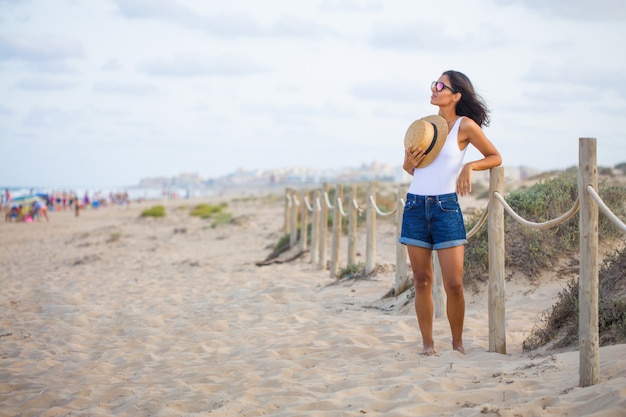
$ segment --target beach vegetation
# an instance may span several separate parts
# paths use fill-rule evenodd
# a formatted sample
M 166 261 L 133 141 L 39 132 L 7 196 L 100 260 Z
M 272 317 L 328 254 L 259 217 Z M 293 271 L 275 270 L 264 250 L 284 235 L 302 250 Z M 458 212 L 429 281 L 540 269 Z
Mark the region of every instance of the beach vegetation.
M 626 343 L 626 277 L 624 273 L 626 269 L 626 247 L 606 256 L 599 272 L 599 280 L 598 319 L 600 346 L 622 343 Z M 568 282 L 566 286 L 558 295 L 558 299 L 554 305 L 543 313 L 538 324 L 532 329 L 530 335 L 523 341 L 523 351 L 530 351 L 546 346 L 553 349 L 574 347 L 578 344 L 579 324 L 579 288 L 578 277 Z
M 343 268 L 339 270 L 337 275 L 337 279 L 348 278 L 352 279 L 355 278 L 361 278 L 365 276 L 365 265 L 362 261 L 357 264 L 350 264 Z
M 278 242 L 272 247 L 272 252 L 266 257 L 265 261 L 267 261 L 278 258 L 278 256 L 290 249 L 291 245 L 290 241 L 292 236 L 288 233 L 285 233 L 280 237 Z
M 534 280 L 545 269 L 554 267 L 557 260 L 576 255 L 579 247 L 579 223 L 578 214 L 557 226 L 545 229 L 534 229 L 521 224 L 505 213 L 505 264 L 507 268 L 517 271 Z M 578 196 L 577 172 L 573 170 L 567 170 L 550 177 L 542 179 L 532 186 L 514 191 L 504 197 L 513 210 L 526 220 L 539 223 L 560 217 L 573 206 Z M 486 223 L 468 242 L 465 249 L 465 283 L 471 287 L 488 280 L 487 227 Z M 608 207 L 620 218 L 626 217 L 626 187 L 604 180 L 599 182 L 599 194 Z M 620 236 L 621 230 L 602 214 L 599 218 L 599 239 L 614 239 Z M 481 213 L 476 213 L 467 220 L 466 229 L 470 230 L 478 221 Z
M 222 225 L 229 224 L 233 221 L 232 214 L 231 214 L 227 212 L 218 212 L 213 215 L 212 220 L 213 220 L 210 227 L 215 228 Z
M 162 205 L 157 205 L 152 207 L 151 207 L 142 211 L 140 215 L 140 217 L 151 217 L 158 218 L 165 217 L 166 211 L 165 207 Z
M 120 240 L 121 236 L 122 236 L 121 232 L 117 231 L 116 232 L 112 232 L 106 242 L 109 243 L 115 242 Z
M 217 214 L 223 212 L 224 209 L 227 208 L 227 203 L 223 203 L 216 205 L 212 205 L 204 203 L 199 203 L 190 211 L 190 215 L 193 216 L 199 217 L 203 219 L 208 219 L 213 218 Z
M 228 206 L 227 202 L 216 205 L 213 205 L 204 203 L 200 203 L 193 207 L 189 213 L 192 216 L 198 217 L 202 219 L 208 219 L 212 220 L 211 224 L 211 228 L 215 228 L 223 225 L 233 223 L 233 218 L 231 213 L 224 211 Z

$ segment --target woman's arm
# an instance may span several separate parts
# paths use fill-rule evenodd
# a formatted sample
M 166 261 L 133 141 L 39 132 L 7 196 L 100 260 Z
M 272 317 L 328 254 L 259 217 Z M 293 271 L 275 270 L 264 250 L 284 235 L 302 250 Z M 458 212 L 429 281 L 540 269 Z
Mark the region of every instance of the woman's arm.
M 404 159 L 403 168 L 408 174 L 413 175 L 413 171 L 419 164 L 424 157 L 425 156 L 424 151 L 420 148 L 415 149 L 407 148 L 405 151 L 405 155 Z
M 483 158 L 466 163 L 463 167 L 457 179 L 457 193 L 463 196 L 471 191 L 471 173 L 475 170 L 486 170 L 499 165 L 502 163 L 502 157 L 497 149 L 486 136 L 481 128 L 472 119 L 464 118 L 461 122 L 459 130 L 459 142 L 466 146 L 473 145 L 483 156 Z

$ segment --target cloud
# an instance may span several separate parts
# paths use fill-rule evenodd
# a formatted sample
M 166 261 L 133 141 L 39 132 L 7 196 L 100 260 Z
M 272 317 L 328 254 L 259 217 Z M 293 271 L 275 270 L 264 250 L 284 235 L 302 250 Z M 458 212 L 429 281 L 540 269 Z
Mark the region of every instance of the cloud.
M 216 15 L 209 17 L 203 16 L 188 8 L 168 0 L 115 0 L 121 16 L 133 19 L 154 19 L 189 28 L 201 30 L 213 35 L 226 38 L 249 37 L 259 36 L 265 34 L 256 21 L 242 14 L 230 15 Z
M 349 119 L 355 116 L 352 109 L 348 110 L 342 109 L 332 104 L 328 103 L 319 106 L 315 106 L 307 104 L 295 103 L 280 105 L 269 103 L 263 104 L 242 104 L 240 107 L 244 113 L 254 116 L 269 117 L 274 120 L 277 126 L 296 126 L 301 128 L 315 126 L 315 119 L 321 118 L 340 119 Z
M 163 59 L 144 62 L 139 67 L 140 71 L 151 76 L 170 77 L 181 77 L 215 75 L 234 76 L 256 74 L 270 71 L 268 69 L 252 62 L 238 57 L 226 56 L 208 60 L 195 56 L 179 56 L 169 59 Z
M 359 99 L 378 101 L 399 102 L 410 102 L 415 100 L 416 92 L 407 87 L 406 84 L 396 84 L 371 82 L 366 84 L 356 84 L 349 90 L 352 96 Z
M 113 72 L 118 71 L 122 69 L 121 65 L 117 59 L 111 58 L 101 66 L 103 71 Z
M 422 49 L 423 50 L 434 49 L 437 47 L 433 40 L 432 33 L 437 33 L 440 29 L 429 23 L 425 24 L 406 23 L 406 24 L 394 26 L 379 26 L 373 29 L 372 33 L 369 39 L 370 45 L 376 48 L 406 50 Z M 455 44 L 451 41 L 450 44 Z
M 382 2 L 376 1 L 365 2 L 363 1 L 337 0 L 326 0 L 320 3 L 320 10 L 332 11 L 349 12 L 375 12 L 382 11 L 384 7 Z
M 121 16 L 132 19 L 153 19 L 188 28 L 202 31 L 212 36 L 230 39 L 245 38 L 284 37 L 306 39 L 318 39 L 324 36 L 336 34 L 333 30 L 328 27 L 309 19 L 302 19 L 285 16 L 280 17 L 274 24 L 264 28 L 257 20 L 250 16 L 242 13 L 228 14 L 222 13 L 209 16 L 204 16 L 171 0 L 115 0 Z
M 473 27 L 469 25 L 460 30 L 455 30 L 451 36 L 441 26 L 428 22 L 413 21 L 395 25 L 380 25 L 373 28 L 368 41 L 372 47 L 386 50 L 411 51 L 415 50 L 424 52 L 447 53 L 451 51 L 462 51 L 468 48 L 473 48 L 480 50 L 507 45 L 511 38 L 503 29 L 493 24 L 477 24 Z
M 16 87 L 22 90 L 31 91 L 59 91 L 70 90 L 74 89 L 78 87 L 78 83 L 71 81 L 63 80 L 59 80 L 44 78 L 25 78 L 15 83 Z
M 155 94 L 158 90 L 155 85 L 142 83 L 128 83 L 113 81 L 96 82 L 93 87 L 93 91 L 98 93 L 119 94 L 129 96 L 145 96 Z
M 23 126 L 42 128 L 64 128 L 77 121 L 81 118 L 76 114 L 56 108 L 51 108 L 33 107 L 23 121 Z M 53 135 L 51 136 L 59 138 L 57 137 L 59 136 Z
M 536 62 L 530 66 L 524 78 L 526 81 L 547 85 L 550 89 L 561 86 L 575 92 L 568 100 L 581 101 L 588 100 L 591 92 L 597 92 L 594 96 L 596 97 L 601 94 L 605 94 L 612 91 L 622 98 L 626 100 L 626 74 L 619 68 L 606 68 L 603 66 L 590 66 L 584 67 L 566 62 L 562 62 L 557 65 L 547 65 L 543 63 Z
M 537 10 L 545 14 L 550 17 L 563 17 L 578 20 L 596 20 L 603 21 L 620 20 L 626 18 L 626 3 L 613 0 L 552 0 L 548 1 L 544 0 L 495 0 L 496 4 L 506 5 L 515 4 L 520 4 L 528 8 Z
M 11 116 L 15 114 L 14 110 L 11 109 L 3 106 L 0 106 L 0 116 Z
M 333 36 L 337 33 L 328 27 L 308 19 L 300 19 L 289 17 L 281 17 L 274 25 L 272 33 L 276 36 L 281 37 L 300 38 L 319 39 L 329 35 Z
M 83 46 L 78 42 L 61 37 L 51 36 L 20 36 L 10 37 L 0 36 L 0 61 L 17 61 L 32 62 L 36 63 L 41 62 L 46 63 L 62 61 L 84 57 Z

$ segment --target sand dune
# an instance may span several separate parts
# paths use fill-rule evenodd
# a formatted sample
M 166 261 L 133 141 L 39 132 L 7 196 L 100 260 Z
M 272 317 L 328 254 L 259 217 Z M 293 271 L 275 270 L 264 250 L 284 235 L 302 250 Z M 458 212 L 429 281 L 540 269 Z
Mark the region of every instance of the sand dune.
M 449 328 L 445 317 L 434 322 L 438 354 L 432 357 L 420 357 L 421 341 L 412 307 L 399 299 L 379 300 L 393 284 L 393 270 L 368 279 L 336 282 L 305 257 L 286 263 L 258 267 L 254 263 L 265 258 L 282 233 L 283 205 L 280 197 L 231 200 L 228 208 L 238 222 L 215 228 L 178 207 L 195 203 L 189 200 L 167 201 L 168 215 L 163 219 L 141 219 L 138 214 L 150 204 L 84 210 L 77 219 L 69 212 L 52 212 L 50 223 L 0 224 L 1 269 L 0 322 L 0 416 L 347 416 L 368 415 L 403 416 L 623 416 L 626 409 L 626 348 L 622 345 L 601 348 L 601 383 L 584 389 L 578 386 L 578 351 L 549 354 L 523 354 L 521 344 L 542 311 L 549 307 L 564 284 L 563 278 L 544 276 L 538 285 L 512 281 L 507 288 L 507 356 L 488 352 L 487 304 L 485 294 L 468 294 L 465 334 L 466 356 L 451 350 Z M 392 263 L 395 257 L 393 225 L 381 222 L 377 247 L 380 263 Z

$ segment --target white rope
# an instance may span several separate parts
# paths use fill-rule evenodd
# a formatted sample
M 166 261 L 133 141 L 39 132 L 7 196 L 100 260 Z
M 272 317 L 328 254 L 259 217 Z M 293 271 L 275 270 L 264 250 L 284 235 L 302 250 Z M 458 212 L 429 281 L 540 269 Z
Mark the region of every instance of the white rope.
M 330 202 L 329 197 L 327 192 L 325 192 L 323 193 L 325 202 L 327 207 L 332 210 L 334 207 Z
M 313 208 L 310 203 L 307 196 L 305 195 L 303 199 L 304 199 L 305 206 L 306 206 L 308 211 L 311 212 L 313 211 Z
M 531 222 L 524 219 L 515 212 L 506 202 L 502 196 L 498 192 L 494 192 L 494 195 L 512 217 L 519 222 L 529 227 L 539 229 L 543 229 L 551 227 L 562 223 L 574 216 L 578 212 L 580 203 L 578 197 L 573 206 L 570 210 L 559 217 L 542 223 Z
M 364 210 L 360 208 L 359 209 L 358 203 L 355 198 L 354 200 L 353 198 L 352 203 L 352 204 L 355 210 L 357 210 L 357 213 L 363 213 Z
M 601 211 L 606 216 L 617 226 L 626 234 L 626 224 L 617 217 L 605 204 L 601 198 L 596 192 L 594 188 L 590 185 L 588 185 L 587 190 L 592 198 L 596 203 Z
M 291 207 L 293 202 L 292 203 L 292 198 L 291 194 L 286 194 L 286 198 L 288 205 L 288 207 Z
M 485 222 L 488 216 L 487 216 L 489 208 L 488 206 L 487 206 L 481 215 L 481 216 L 478 221 L 474 226 L 467 234 L 467 239 L 469 239 L 475 235 Z
M 344 209 L 343 206 L 341 199 L 338 199 L 337 202 L 338 206 L 341 216 L 346 217 L 347 217 L 347 214 Z
M 292 195 L 293 200 L 295 205 L 298 206 L 300 206 L 300 203 L 296 195 L 294 195 L 296 194 Z
M 385 213 L 383 212 L 377 207 L 375 202 L 373 196 L 369 196 L 369 200 L 372 204 L 377 214 L 381 215 L 382 216 L 387 216 L 391 215 L 395 213 L 397 209 L 397 207 L 392 210 L 391 212 Z

